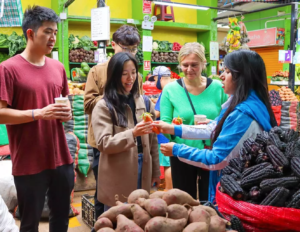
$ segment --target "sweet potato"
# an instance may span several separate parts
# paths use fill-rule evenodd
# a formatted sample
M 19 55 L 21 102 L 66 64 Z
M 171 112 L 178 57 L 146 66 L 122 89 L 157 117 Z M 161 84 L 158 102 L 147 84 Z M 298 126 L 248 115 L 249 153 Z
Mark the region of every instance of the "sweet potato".
M 209 228 L 209 225 L 204 222 L 195 222 L 190 224 L 182 231 L 185 232 L 208 232 Z
M 165 201 L 159 198 L 149 199 L 145 200 L 141 198 L 139 198 L 138 201 L 140 204 L 140 206 L 144 208 L 152 217 L 159 216 L 165 216 L 167 211 L 167 205 Z
M 222 218 L 217 215 L 213 216 L 212 215 L 209 228 L 209 232 L 225 232 L 226 230 L 226 226 L 228 222 L 228 221 Z
M 170 189 L 169 191 L 165 192 L 165 193 L 162 198 L 162 199 L 166 201 L 167 205 L 176 204 L 182 204 L 180 205 L 188 204 L 192 206 L 197 206 L 201 203 L 200 202 L 195 200 L 187 193 L 181 190 L 177 189 Z
M 154 217 L 146 224 L 145 228 L 145 232 L 181 232 L 187 223 L 187 220 L 185 219 L 180 219 L 176 220 L 163 217 Z
M 157 191 L 155 192 L 151 194 L 150 193 L 149 199 L 159 198 L 163 198 L 161 197 L 163 196 L 165 192 L 163 191 Z
M 134 204 L 131 206 L 131 210 L 133 215 L 133 219 L 135 223 L 143 229 L 144 229 L 146 224 L 151 218 L 148 212 L 147 212 L 143 209 L 137 204 Z
M 212 208 L 208 206 L 200 205 L 192 208 L 194 209 L 198 207 L 204 210 L 209 213 L 210 216 L 214 216 L 218 215 L 216 211 Z
M 109 219 L 112 223 L 116 223 L 117 221 L 117 216 L 120 214 L 122 214 L 128 218 L 132 218 L 133 216 L 131 210 L 131 205 L 133 204 L 123 204 L 116 206 L 112 207 L 108 210 L 102 214 L 100 215 L 98 219 L 101 218 L 105 217 Z
M 199 222 L 203 222 L 207 223 L 208 226 L 210 223 L 210 217 L 211 217 L 209 213 L 201 207 L 197 206 L 198 207 L 193 207 L 193 209 L 191 213 L 189 215 L 189 223 Z
M 106 227 L 104 228 L 103 228 L 97 231 L 98 232 L 114 232 L 116 231 L 110 228 Z
M 144 230 L 134 223 L 134 222 L 123 215 L 121 214 L 120 213 L 117 217 L 117 227 L 115 231 L 118 232 L 144 232 Z
M 133 193 L 132 191 L 128 198 L 128 203 L 133 203 L 131 204 L 138 203 L 135 201 L 139 199 L 137 198 L 142 198 L 149 199 L 149 194 L 146 190 L 140 189 L 136 189 L 138 190 L 134 190 Z
M 97 231 L 101 229 L 101 228 L 110 227 L 108 228 L 113 228 L 113 224 L 112 223 L 108 218 L 104 217 L 100 218 L 96 221 L 96 222 L 94 226 L 94 229 Z
M 168 218 L 175 219 L 179 219 L 186 218 L 184 219 L 188 220 L 189 212 L 188 214 L 188 209 L 184 206 L 177 204 L 172 204 L 167 207 Z

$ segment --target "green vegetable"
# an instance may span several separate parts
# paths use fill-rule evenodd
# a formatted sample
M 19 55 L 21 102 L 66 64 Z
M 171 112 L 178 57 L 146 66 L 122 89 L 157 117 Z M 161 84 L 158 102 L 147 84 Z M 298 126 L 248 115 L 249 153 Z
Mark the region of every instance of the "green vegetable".
M 88 67 L 89 69 L 89 67 L 88 63 L 84 62 L 81 63 L 81 68 Z
M 81 38 L 77 37 L 79 36 L 75 36 L 72 34 L 70 34 L 69 39 L 69 50 L 81 48 L 88 51 L 91 50 L 92 47 L 95 47 L 93 43 L 89 37 L 88 36 L 84 36 Z
M 88 74 L 90 70 L 90 67 L 86 67 L 88 66 L 82 68 L 82 69 L 86 75 L 87 74 Z
M 4 53 L 0 53 L 0 63 L 10 58 L 8 54 Z
M 16 52 L 24 48 L 26 45 L 25 37 L 24 36 L 20 36 L 15 32 L 14 32 L 9 36 L 4 34 L 0 34 L 0 46 L 7 47 L 9 48 L 9 56 L 11 57 L 16 54 Z
M 79 76 L 82 77 L 87 77 L 87 76 L 83 70 L 81 68 L 79 71 Z

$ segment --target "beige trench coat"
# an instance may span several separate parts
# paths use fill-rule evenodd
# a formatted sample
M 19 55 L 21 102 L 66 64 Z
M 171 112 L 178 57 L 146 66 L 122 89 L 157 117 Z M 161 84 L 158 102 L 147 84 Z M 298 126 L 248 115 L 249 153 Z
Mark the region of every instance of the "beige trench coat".
M 127 105 L 128 128 L 125 128 L 113 125 L 110 113 L 103 98 L 96 105 L 92 114 L 92 126 L 94 130 L 95 139 L 97 147 L 100 152 L 100 156 L 98 172 L 98 200 L 106 205 L 111 206 L 115 206 L 115 195 L 118 194 L 120 201 L 125 202 L 128 200 L 124 197 L 128 197 L 131 192 L 137 189 L 138 171 L 138 155 L 136 139 L 133 136 L 133 128 L 135 127 L 131 108 Z M 157 135 L 153 133 L 151 134 L 142 136 L 143 154 L 142 179 L 142 188 L 150 192 L 152 178 L 160 177 L 160 172 L 158 148 Z M 146 111 L 143 97 L 141 96 L 135 99 L 136 109 L 135 115 L 139 123 L 142 119 L 142 114 Z M 155 116 L 154 107 L 151 101 L 150 113 Z

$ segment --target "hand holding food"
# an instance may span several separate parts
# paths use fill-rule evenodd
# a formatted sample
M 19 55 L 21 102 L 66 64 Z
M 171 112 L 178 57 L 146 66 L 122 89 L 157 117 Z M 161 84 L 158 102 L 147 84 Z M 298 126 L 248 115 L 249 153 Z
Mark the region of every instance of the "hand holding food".
M 153 123 L 153 119 L 151 118 L 152 114 L 148 113 L 145 113 L 142 115 L 143 119 L 144 122 L 148 122 Z M 160 132 L 157 128 L 156 126 L 152 125 L 152 131 L 157 134 L 161 133 Z

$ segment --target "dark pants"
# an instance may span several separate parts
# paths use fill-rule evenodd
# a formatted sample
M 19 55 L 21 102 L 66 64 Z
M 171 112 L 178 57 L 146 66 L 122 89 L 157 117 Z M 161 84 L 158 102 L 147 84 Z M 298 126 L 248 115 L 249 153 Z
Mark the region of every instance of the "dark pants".
M 98 201 L 97 196 L 98 177 L 98 166 L 100 153 L 98 149 L 94 148 L 93 149 L 93 154 L 94 158 L 93 165 L 93 170 L 96 182 L 96 189 L 94 197 L 95 207 L 95 214 L 96 220 L 104 211 L 104 204 Z
M 32 175 L 14 176 L 14 180 L 17 192 L 18 201 L 21 223 L 20 228 L 20 232 L 38 232 L 38 226 L 44 205 L 46 193 L 48 194 L 48 204 L 50 211 L 49 222 L 50 232 L 67 232 L 69 222 L 70 196 L 74 186 L 74 171 L 73 164 L 59 166 L 53 170 L 45 170 L 40 173 Z
M 199 176 L 198 186 L 199 194 L 199 199 L 202 201 L 207 201 L 208 199 L 209 187 L 209 171 L 204 170 L 200 168 L 190 165 L 180 161 L 177 157 L 171 157 L 170 159 L 171 165 L 171 169 L 173 185 L 173 188 L 177 188 L 187 192 L 188 193 L 195 199 L 197 199 L 197 177 Z

